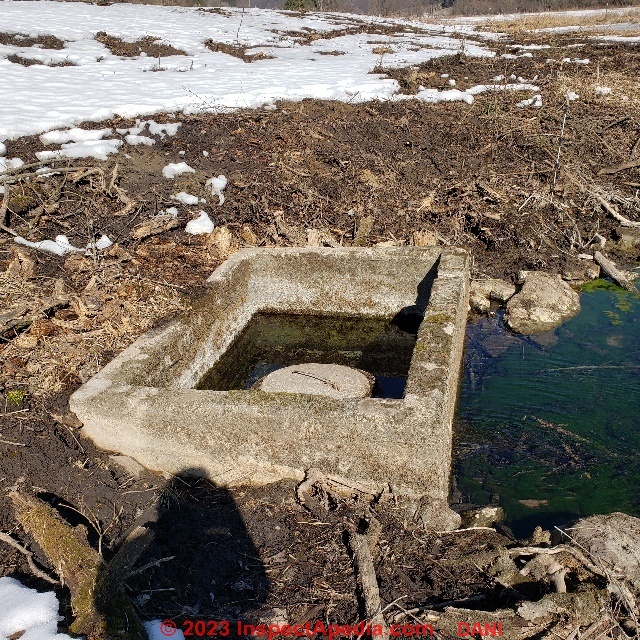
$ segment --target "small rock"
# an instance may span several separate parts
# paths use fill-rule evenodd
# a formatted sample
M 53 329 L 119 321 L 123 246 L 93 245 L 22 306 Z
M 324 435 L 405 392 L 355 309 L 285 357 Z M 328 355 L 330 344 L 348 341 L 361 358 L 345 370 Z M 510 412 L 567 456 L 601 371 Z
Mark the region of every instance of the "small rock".
M 566 320 L 577 314 L 580 310 L 580 296 L 572 288 L 557 275 L 553 276 L 542 272 L 531 272 L 527 274 L 521 291 L 512 297 L 507 304 L 507 314 L 505 318 L 505 322 L 509 328 L 518 333 L 529 334 L 547 331 L 560 325 Z
M 373 230 L 375 219 L 371 216 L 364 216 L 359 222 L 355 235 L 353 243 L 354 246 L 366 246 L 369 237 Z
M 501 303 L 505 303 L 515 294 L 516 290 L 515 286 L 503 280 L 502 279 L 480 279 L 472 281 L 470 293 L 470 302 L 472 309 L 479 313 L 483 313 L 489 310 L 491 300 Z
M 14 257 L 10 262 L 6 270 L 7 275 L 15 277 L 19 277 L 25 280 L 33 277 L 36 264 L 27 251 L 23 249 L 13 249 Z
M 495 523 L 504 521 L 506 516 L 504 511 L 501 507 L 491 506 L 487 506 L 480 508 L 467 511 L 461 514 L 463 525 L 469 528 L 474 527 L 492 527 Z
M 615 236 L 618 248 L 624 251 L 634 251 L 640 247 L 640 228 L 626 227 L 618 227 L 615 231 Z
M 225 259 L 235 252 L 238 248 L 237 242 L 235 240 L 232 233 L 227 226 L 222 226 L 216 228 L 207 240 L 207 247 L 215 247 L 221 259 Z
M 431 501 L 423 501 L 419 506 L 415 514 L 416 519 L 423 523 L 424 527 L 429 530 L 442 531 L 451 531 L 455 530 L 460 526 L 461 518 L 459 514 L 450 509 L 448 503 L 439 503 Z
M 475 312 L 481 314 L 488 312 L 490 308 L 491 304 L 489 298 L 481 294 L 475 293 L 472 291 L 470 295 L 469 302 L 471 309 Z
M 321 232 L 317 229 L 311 228 L 307 228 L 307 246 L 312 247 L 318 247 L 322 246 L 321 237 Z
M 541 621 L 546 619 L 550 619 L 558 610 L 558 605 L 550 599 L 546 597 L 536 602 L 524 601 L 517 609 L 518 615 L 528 622 Z
M 550 531 L 544 530 L 540 526 L 536 526 L 529 540 L 529 545 L 534 546 L 551 545 L 551 535 Z
M 591 261 L 586 261 L 582 260 L 576 263 L 571 264 L 565 268 L 562 274 L 563 279 L 577 285 L 583 284 L 589 281 L 600 277 L 600 267 L 592 261 L 594 259 L 590 256 Z

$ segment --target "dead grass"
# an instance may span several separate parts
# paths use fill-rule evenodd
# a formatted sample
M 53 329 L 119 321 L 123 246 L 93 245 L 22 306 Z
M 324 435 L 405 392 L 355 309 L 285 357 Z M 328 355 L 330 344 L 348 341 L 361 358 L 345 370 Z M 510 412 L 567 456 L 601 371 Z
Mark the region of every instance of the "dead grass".
M 96 271 L 89 260 L 73 254 L 65 263 L 67 271 L 76 270 L 76 277 L 86 284 L 77 294 L 67 293 L 70 298 L 69 308 L 60 311 L 50 318 L 44 316 L 12 340 L 0 346 L 0 359 L 14 363 L 18 374 L 12 382 L 28 386 L 33 393 L 58 393 L 71 383 L 84 382 L 101 368 L 111 356 L 126 347 L 133 338 L 145 332 L 161 318 L 186 309 L 187 305 L 175 288 L 153 282 L 140 276 L 131 279 L 130 274 L 125 285 L 122 264 L 112 263 Z M 4 308 L 16 308 L 33 303 L 34 299 L 48 295 L 62 288 L 61 280 L 57 285 L 49 280 L 32 280 L 6 272 L 0 274 L 0 289 Z
M 581 32 L 611 34 L 617 32 L 612 29 L 602 29 L 602 26 L 629 23 L 638 23 L 640 29 L 640 9 L 633 8 L 625 11 L 613 11 L 587 15 L 565 13 L 557 14 L 551 13 L 525 14 L 518 18 L 503 20 L 490 20 L 480 26 L 480 30 L 506 33 L 514 37 L 525 33 L 529 33 L 544 29 L 552 29 L 577 27 Z M 626 30 L 622 35 L 630 35 Z
M 627 73 L 620 71 L 610 71 L 600 72 L 596 71 L 590 75 L 560 71 L 555 81 L 551 83 L 548 89 L 557 98 L 561 99 L 569 92 L 573 92 L 579 95 L 580 99 L 592 105 L 596 109 L 605 102 L 613 104 L 622 109 L 637 109 L 640 105 L 640 84 Z M 611 89 L 611 93 L 607 94 L 601 89 Z
M 62 67 L 77 66 L 75 63 L 67 59 L 56 62 L 51 61 L 47 63 L 36 59 L 30 58 L 17 54 L 10 54 L 7 58 L 8 61 L 15 64 L 19 64 L 26 67 L 36 65 L 40 65 L 54 67 Z

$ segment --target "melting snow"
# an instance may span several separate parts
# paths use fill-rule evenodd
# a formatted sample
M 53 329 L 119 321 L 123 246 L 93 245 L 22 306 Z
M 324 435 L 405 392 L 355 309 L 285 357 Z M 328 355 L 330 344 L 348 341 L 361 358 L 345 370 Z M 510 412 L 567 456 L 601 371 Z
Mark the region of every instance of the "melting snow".
M 90 140 L 79 142 L 74 142 L 63 144 L 61 150 L 48 150 L 36 152 L 36 157 L 41 161 L 57 158 L 65 157 L 70 158 L 94 158 L 100 160 L 106 160 L 109 154 L 117 153 L 119 148 L 124 143 L 120 140 L 114 139 L 109 139 L 105 140 Z
M 112 129 L 108 128 L 97 130 L 88 130 L 76 128 L 65 130 L 54 130 L 40 136 L 41 142 L 46 145 L 53 144 L 60 144 L 72 142 L 76 143 L 90 141 L 95 141 L 100 140 L 107 136 L 112 134 Z
M 328 99 L 358 102 L 391 98 L 400 89 L 396 80 L 372 72 L 380 57 L 372 52 L 371 34 L 361 33 L 319 38 L 309 44 L 301 37 L 289 35 L 304 30 L 322 35 L 352 27 L 358 22 L 392 28 L 390 34 L 378 37 L 396 53 L 385 55 L 385 67 L 407 67 L 462 50 L 469 56 L 494 56 L 484 43 L 492 34 L 478 33 L 469 25 L 438 25 L 373 17 L 309 12 L 303 16 L 271 10 L 225 8 L 224 12 L 216 13 L 185 7 L 116 3 L 104 6 L 72 2 L 16 2 L 1 0 L 2 30 L 11 33 L 52 34 L 66 42 L 62 50 L 0 45 L 0 62 L 5 90 L 0 106 L 0 141 L 74 125 L 82 121 L 101 121 L 117 115 L 130 118 L 162 112 L 223 112 L 238 108 L 272 106 L 277 100 Z M 160 64 L 146 56 L 122 57 L 113 54 L 93 37 L 100 30 L 129 42 L 152 35 L 188 54 L 163 57 Z M 265 53 L 265 57 L 249 64 L 236 57 L 206 48 L 206 40 L 245 47 L 249 53 Z M 7 58 L 13 54 L 40 58 L 47 63 L 68 60 L 77 66 L 22 65 L 11 63 Z M 147 121 L 150 136 L 174 135 L 180 123 L 160 124 Z M 338 50 L 346 52 L 343 56 L 317 55 Z M 129 131 L 125 135 L 139 135 L 141 131 Z
M 8 158 L 0 157 L 0 173 L 3 173 L 9 170 L 15 169 L 20 167 L 24 165 L 24 161 L 19 158 Z
M 196 205 L 199 203 L 199 198 L 196 196 L 187 193 L 183 191 L 175 195 L 172 195 L 171 198 L 187 206 Z
M 188 222 L 185 228 L 186 232 L 193 235 L 208 234 L 214 230 L 214 224 L 205 211 L 199 211 L 199 217 Z
M 167 630 L 162 628 L 162 621 L 158 620 L 152 620 L 154 621 L 145 622 L 144 624 L 149 640 L 167 640 L 168 635 Z M 168 630 L 172 632 L 170 637 L 174 640 L 185 640 L 184 634 L 180 628 L 177 628 L 174 633 L 172 629 Z
M 112 243 L 108 236 L 104 235 L 94 242 L 89 242 L 85 248 L 81 248 L 73 246 L 66 235 L 59 235 L 53 240 L 46 240 L 35 242 L 29 241 L 20 236 L 14 237 L 14 241 L 18 244 L 60 256 L 77 252 L 89 254 L 96 250 L 102 250 L 110 247 Z
M 141 144 L 145 145 L 150 146 L 155 144 L 155 139 L 145 136 L 135 135 L 132 134 L 124 136 L 127 143 L 134 146 Z
M 182 124 L 178 122 L 176 123 L 165 123 L 161 124 L 157 123 L 150 119 L 147 123 L 149 130 L 150 134 L 155 135 L 160 135 L 163 139 L 166 135 L 173 136 L 177 134 L 178 129 Z M 141 125 L 145 124 L 145 123 L 141 123 Z
M 162 171 L 163 176 L 168 179 L 173 179 L 177 175 L 185 173 L 195 173 L 195 169 L 191 167 L 185 162 L 181 162 L 179 163 L 171 163 L 164 167 Z
M 536 107 L 542 107 L 543 102 L 541 94 L 537 94 L 532 97 L 518 102 L 516 106 L 521 107 L 525 107 L 529 106 Z
M 0 586 L 0 638 L 7 638 L 25 632 L 22 638 L 33 640 L 72 640 L 69 636 L 57 633 L 57 628 L 59 604 L 54 592 L 39 593 L 22 585 L 19 581 L 9 577 L 0 577 Z
M 227 185 L 227 179 L 224 175 L 220 175 L 217 177 L 212 177 L 206 181 L 205 185 L 211 188 L 212 195 L 217 195 L 219 199 L 219 205 L 224 204 L 225 198 L 223 192 Z

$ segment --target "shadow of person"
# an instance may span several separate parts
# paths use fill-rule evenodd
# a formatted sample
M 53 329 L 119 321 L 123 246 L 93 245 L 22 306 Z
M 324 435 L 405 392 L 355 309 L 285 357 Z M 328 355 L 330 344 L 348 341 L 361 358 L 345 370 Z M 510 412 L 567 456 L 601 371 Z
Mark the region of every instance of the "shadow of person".
M 236 621 L 241 618 L 250 622 L 251 612 L 259 609 L 270 591 L 264 566 L 246 528 L 242 517 L 231 493 L 208 480 L 202 468 L 188 468 L 172 478 L 157 494 L 157 498 L 137 520 L 136 525 L 143 525 L 153 534 L 153 538 L 132 567 L 125 581 L 127 591 L 141 620 L 173 620 L 179 629 L 185 629 L 186 620 L 230 621 L 230 637 L 235 637 Z M 212 629 L 207 625 L 205 635 Z

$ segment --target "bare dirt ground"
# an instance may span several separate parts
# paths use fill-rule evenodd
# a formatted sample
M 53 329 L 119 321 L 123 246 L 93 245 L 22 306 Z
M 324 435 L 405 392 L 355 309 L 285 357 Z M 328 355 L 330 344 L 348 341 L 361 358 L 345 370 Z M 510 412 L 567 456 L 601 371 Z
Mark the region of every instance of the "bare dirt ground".
M 293 485 L 227 491 L 200 479 L 129 473 L 86 439 L 66 404 L 69 394 L 145 330 L 188 308 L 211 271 L 238 247 L 304 245 L 310 242 L 340 245 L 435 243 L 468 247 L 474 258 L 474 275 L 514 279 L 519 269 L 544 269 L 579 281 L 594 237 L 603 236 L 609 256 L 623 260 L 639 258 L 615 248 L 617 221 L 602 208 L 599 196 L 630 220 L 640 220 L 637 191 L 640 186 L 640 87 L 637 82 L 640 50 L 636 44 L 600 43 L 573 34 L 535 33 L 496 45 L 496 58 L 446 57 L 409 70 L 385 70 L 410 94 L 422 87 L 448 88 L 452 77 L 460 88 L 504 78 L 539 85 L 543 107 L 516 107 L 527 95 L 498 90 L 477 96 L 473 104 L 417 102 L 350 104 L 313 101 L 279 105 L 276 110 L 185 116 L 157 115 L 156 122 L 181 121 L 177 136 L 160 138 L 153 147 L 130 147 L 106 162 L 81 160 L 57 165 L 66 172 L 38 178 L 34 168 L 21 167 L 6 184 L 0 245 L 1 344 L 0 353 L 0 530 L 31 547 L 40 566 L 54 573 L 45 556 L 21 528 L 7 493 L 11 488 L 36 495 L 55 507 L 108 560 L 132 526 L 147 523 L 157 536 L 137 564 L 140 569 L 124 581 L 141 618 L 355 622 L 363 616 L 345 535 L 347 525 L 375 515 L 382 527 L 374 561 L 388 621 L 435 620 L 446 606 L 493 611 L 512 608 L 524 598 L 538 599 L 551 588 L 543 583 L 504 587 L 491 571 L 511 541 L 508 532 L 430 533 L 390 503 L 368 505 L 355 497 L 331 501 L 314 514 L 297 502 Z M 58 257 L 16 246 L 11 231 L 33 241 L 65 234 L 80 247 L 105 232 L 116 244 L 99 255 Z M 511 637 L 542 637 L 549 624 L 564 638 L 581 622 L 567 609 L 536 624 L 515 616 Z M 32 575 L 24 554 L 0 541 L 0 575 L 16 574 L 30 584 L 47 586 Z M 209 204 L 180 210 L 178 225 L 164 231 L 155 215 L 177 203 L 169 197 L 181 191 L 207 198 Z M 7 142 L 8 156 L 31 162 L 44 146 L 36 136 Z M 212 236 L 190 236 L 183 231 L 185 223 L 203 207 L 218 227 Z M 204 185 L 207 176 L 227 175 L 226 203 L 219 207 Z M 162 166 L 184 160 L 198 172 L 164 180 Z M 67 589 L 58 588 L 65 605 L 63 629 L 73 618 Z M 117 120 L 84 127 L 130 127 L 136 122 Z M 597 95 L 595 86 L 613 87 L 612 95 Z M 583 576 L 577 569 L 570 587 L 577 590 Z M 578 92 L 580 100 L 566 102 L 566 91 Z M 522 43 L 549 47 L 522 50 Z M 441 638 L 457 637 L 442 627 Z M 566 61 L 589 58 L 589 64 Z

